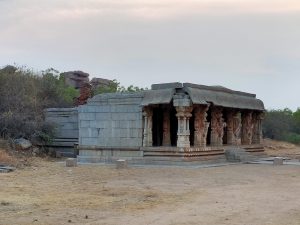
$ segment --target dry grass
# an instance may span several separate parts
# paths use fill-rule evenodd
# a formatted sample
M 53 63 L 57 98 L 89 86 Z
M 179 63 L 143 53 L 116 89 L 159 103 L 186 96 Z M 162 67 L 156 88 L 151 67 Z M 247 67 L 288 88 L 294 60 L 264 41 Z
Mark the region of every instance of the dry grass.
M 16 165 L 17 161 L 15 158 L 8 154 L 9 153 L 5 150 L 0 148 L 0 164 L 5 165 Z
M 264 139 L 264 141 L 265 153 L 270 156 L 277 156 L 288 157 L 294 159 L 300 159 L 300 146 L 285 142 L 268 139 Z
M 279 225 L 284 224 L 297 225 L 300 218 L 300 205 L 299 201 L 300 189 L 300 167 L 292 166 L 275 167 L 270 165 L 240 165 L 200 169 L 179 167 L 133 168 L 118 170 L 111 166 L 80 165 L 73 168 L 66 167 L 62 164 L 37 158 L 33 160 L 32 166 L 7 174 L 0 174 L 0 225 L 16 224 L 20 225 L 49 224 L 103 225 L 130 224 L 134 225 L 143 224 L 187 224 L 191 225 L 198 224 L 246 225 L 265 224 Z

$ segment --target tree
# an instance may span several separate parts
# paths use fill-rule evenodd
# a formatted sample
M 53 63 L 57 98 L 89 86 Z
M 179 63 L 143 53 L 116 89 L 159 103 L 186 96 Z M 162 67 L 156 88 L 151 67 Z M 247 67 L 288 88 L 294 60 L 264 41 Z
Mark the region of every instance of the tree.
M 265 120 L 263 122 L 263 130 L 264 136 L 273 139 L 281 140 L 290 142 L 298 144 L 300 143 L 300 112 L 299 108 L 296 112 L 292 112 L 290 109 L 286 108 L 287 109 L 279 110 L 271 110 L 266 112 Z
M 94 96 L 98 94 L 109 93 L 114 93 L 118 92 L 122 93 L 131 92 L 136 92 L 140 91 L 147 90 L 147 88 L 140 88 L 136 86 L 131 85 L 126 88 L 126 87 L 120 85 L 120 84 L 121 83 L 114 79 L 108 86 L 104 86 L 100 87 L 93 91 L 92 95 Z
M 282 139 L 285 133 L 290 132 L 293 125 L 293 122 L 292 111 L 288 109 L 283 109 L 285 110 L 271 110 L 266 112 L 264 121 L 263 122 L 263 131 L 265 136 L 274 139 Z

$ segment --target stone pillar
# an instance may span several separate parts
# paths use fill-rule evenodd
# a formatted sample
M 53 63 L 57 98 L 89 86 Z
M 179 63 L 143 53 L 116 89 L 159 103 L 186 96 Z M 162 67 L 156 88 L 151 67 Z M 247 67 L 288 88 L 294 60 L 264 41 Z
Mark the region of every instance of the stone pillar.
M 240 145 L 241 143 L 241 130 L 242 126 L 241 121 L 241 113 L 237 111 L 233 113 L 233 143 L 235 145 Z
M 208 123 L 206 119 L 207 117 L 207 113 L 209 106 L 205 105 L 200 105 L 202 106 L 196 106 L 194 110 L 195 121 L 194 124 L 195 129 L 194 136 L 194 146 L 197 147 L 204 147 L 206 146 L 208 127 L 209 129 L 209 121 Z
M 144 120 L 144 127 L 143 142 L 143 146 L 146 147 L 151 147 L 153 145 L 152 136 L 152 122 L 153 110 L 151 108 L 147 107 L 145 107 L 143 112 Z
M 251 112 L 247 111 L 249 112 L 244 112 L 242 115 L 242 134 L 241 141 L 243 145 L 248 145 L 252 144 L 253 127 L 252 118 L 252 112 Z
M 165 107 L 167 108 L 164 108 L 163 119 L 163 141 L 162 145 L 165 146 L 171 146 L 171 142 L 170 129 L 170 111 L 169 107 Z
M 229 110 L 227 113 L 227 144 L 229 145 L 233 145 L 235 143 L 234 138 L 235 138 L 234 135 L 234 118 L 235 114 L 234 110 Z
M 214 107 L 212 108 L 211 123 L 211 145 L 214 146 L 219 146 L 223 145 L 224 126 L 226 126 L 226 123 L 224 123 L 224 120 L 222 116 L 222 110 L 224 110 L 220 107 Z
M 191 113 L 192 111 L 192 107 L 184 107 L 178 106 L 180 107 L 176 107 L 177 113 L 176 115 L 178 119 L 178 123 L 177 142 L 177 147 L 190 147 L 190 135 L 189 124 L 189 120 L 192 115 Z
M 255 144 L 261 144 L 262 142 L 262 124 L 263 116 L 264 116 L 262 112 L 255 112 L 257 113 L 253 113 L 252 119 L 253 123 L 253 130 L 252 143 Z
M 175 94 L 173 97 L 173 104 L 176 109 L 177 112 L 176 116 L 178 119 L 177 143 L 177 147 L 183 148 L 184 147 L 190 147 L 190 135 L 189 124 L 189 120 L 192 115 L 191 112 L 192 112 L 192 108 L 191 106 L 192 104 L 190 99 L 189 96 L 183 93 L 179 93 L 181 94 Z

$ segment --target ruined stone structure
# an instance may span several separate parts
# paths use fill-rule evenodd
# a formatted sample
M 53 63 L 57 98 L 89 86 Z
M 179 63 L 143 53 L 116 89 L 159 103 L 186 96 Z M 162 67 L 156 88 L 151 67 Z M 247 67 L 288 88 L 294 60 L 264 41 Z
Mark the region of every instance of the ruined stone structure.
M 78 107 L 79 141 L 79 153 L 78 160 L 96 162 L 122 158 L 137 159 L 156 158 L 165 159 L 199 160 L 211 157 L 224 155 L 224 150 L 232 146 L 244 147 L 248 152 L 263 151 L 261 143 L 262 139 L 262 131 L 261 122 L 263 118 L 264 104 L 252 94 L 232 90 L 218 86 L 205 86 L 186 83 L 153 84 L 151 90 L 133 93 L 114 93 L 98 95 L 88 100 L 87 104 Z
M 51 108 L 45 110 L 45 121 L 55 125 L 55 136 L 51 143 L 47 146 L 57 153 L 62 156 L 66 156 L 68 157 L 76 155 L 76 149 L 74 149 L 74 145 L 78 143 L 79 134 L 78 125 L 78 112 L 77 108 Z

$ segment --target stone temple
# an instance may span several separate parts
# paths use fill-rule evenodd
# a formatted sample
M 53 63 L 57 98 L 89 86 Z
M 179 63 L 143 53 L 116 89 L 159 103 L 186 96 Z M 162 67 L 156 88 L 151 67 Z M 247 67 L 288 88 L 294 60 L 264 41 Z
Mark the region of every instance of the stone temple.
M 263 151 L 262 140 L 262 128 L 261 123 L 263 118 L 264 108 L 263 102 L 255 97 L 256 95 L 232 90 L 219 86 L 207 86 L 188 83 L 153 84 L 150 90 L 132 93 L 116 93 L 100 94 L 88 100 L 87 104 L 71 109 L 73 121 L 75 117 L 77 134 L 73 133 L 73 140 L 78 140 L 78 160 L 82 162 L 100 162 L 111 161 L 122 158 L 134 161 L 146 160 L 196 161 L 223 158 L 226 149 L 241 148 L 251 153 L 258 153 Z M 51 118 L 51 112 L 62 110 L 66 118 L 67 109 L 49 109 L 47 118 Z M 56 121 L 56 117 L 52 115 L 52 121 Z M 68 134 L 67 130 L 60 132 Z

